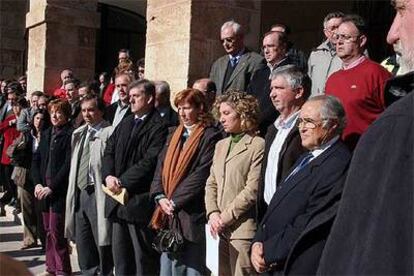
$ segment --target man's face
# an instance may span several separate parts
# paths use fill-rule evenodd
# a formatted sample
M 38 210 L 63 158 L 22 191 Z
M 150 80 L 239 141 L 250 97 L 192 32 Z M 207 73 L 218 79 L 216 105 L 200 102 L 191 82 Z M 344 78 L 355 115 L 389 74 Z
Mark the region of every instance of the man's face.
M 143 85 L 140 85 L 140 86 L 133 88 L 129 91 L 129 100 L 130 104 L 131 112 L 137 115 L 142 115 L 149 111 L 151 107 L 152 103 L 153 99 L 154 100 L 152 96 L 147 96 L 144 89 Z
M 65 81 L 73 78 L 73 72 L 70 70 L 64 70 L 63 72 L 62 70 L 61 76 L 62 84 Z
M 90 99 L 92 100 L 87 100 L 81 103 L 81 110 L 84 121 L 89 125 L 94 125 L 102 121 L 103 116 L 103 112 L 99 110 L 97 106 L 97 101 L 94 99 Z
M 38 103 L 37 104 L 39 109 L 41 109 L 46 110 L 47 108 L 47 101 L 46 97 L 42 96 L 38 99 Z
M 32 108 L 35 109 L 39 108 L 38 107 L 38 103 L 39 97 L 35 95 L 32 95 L 30 99 L 30 103 Z
M 130 82 L 128 77 L 124 75 L 121 75 L 115 79 L 115 85 L 119 95 L 120 100 L 125 103 L 128 102 L 128 96 L 127 89 Z
M 154 101 L 155 108 L 160 108 L 169 106 L 169 100 L 168 93 L 164 93 L 160 91 L 161 90 L 156 88 L 155 99 L 155 103 Z
M 285 120 L 289 116 L 292 111 L 296 101 L 299 95 L 297 90 L 293 90 L 289 84 L 283 76 L 280 75 L 271 81 L 271 88 L 270 97 L 274 106 L 279 112 Z
M 224 48 L 227 54 L 235 55 L 236 54 L 240 51 L 241 51 L 244 45 L 242 36 L 238 35 L 236 35 L 232 27 L 226 27 L 221 33 L 221 41 Z
M 144 74 L 145 72 L 145 68 L 141 66 L 139 66 L 138 69 L 138 79 L 140 80 L 145 78 Z
M 284 58 L 286 54 L 286 50 L 284 45 L 282 45 L 279 41 L 279 36 L 277 33 L 273 33 L 268 35 L 263 39 L 263 48 L 264 56 L 267 62 L 273 65 L 275 64 Z
M 118 59 L 119 63 L 124 62 L 129 58 L 127 53 L 125 52 L 120 52 L 118 56 Z
M 414 71 L 414 0 L 396 0 L 395 3 L 396 15 L 388 33 L 387 40 L 388 44 L 393 44 L 400 43 L 401 49 L 401 65 L 405 70 L 407 72 Z
M 334 35 L 342 21 L 342 18 L 332 18 L 326 22 L 324 30 L 325 37 L 334 45 L 336 45 L 336 40 L 334 37 Z
M 15 105 L 17 98 L 17 94 L 15 93 L 8 93 L 7 97 L 7 101 L 10 106 L 11 106 Z
M 351 22 L 343 22 L 339 27 L 335 35 L 337 40 L 336 47 L 336 52 L 339 58 L 344 62 L 352 61 L 362 55 L 364 48 L 363 48 L 366 43 L 366 37 L 363 35 L 361 35 L 355 25 Z
M 86 87 L 81 87 L 78 89 L 78 93 L 81 100 L 88 92 L 88 88 Z
M 320 111 L 322 106 L 322 101 L 312 101 L 310 102 L 306 102 L 302 107 L 299 116 L 298 121 L 303 123 L 299 125 L 299 129 L 302 142 L 302 146 L 309 150 L 313 150 L 319 147 L 334 137 L 333 133 L 334 133 L 332 128 L 327 129 L 322 127 L 323 123 L 322 119 L 320 115 Z
M 207 102 L 207 107 L 210 108 L 211 108 L 216 98 L 216 93 L 213 91 L 208 92 L 207 90 L 207 86 L 210 80 L 208 79 L 202 79 L 202 80 L 195 82 L 192 87 L 194 89 L 196 89 L 202 92 L 206 98 Z
M 72 102 L 78 99 L 79 97 L 78 89 L 77 89 L 73 83 L 69 83 L 65 85 L 64 88 L 66 92 L 66 96 L 69 102 Z

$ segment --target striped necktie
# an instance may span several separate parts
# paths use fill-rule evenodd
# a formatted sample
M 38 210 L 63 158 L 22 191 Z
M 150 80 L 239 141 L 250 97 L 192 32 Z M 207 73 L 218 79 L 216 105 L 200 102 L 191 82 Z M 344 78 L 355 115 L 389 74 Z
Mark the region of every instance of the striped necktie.
M 92 134 L 90 131 L 88 136 L 88 131 L 85 131 L 85 132 L 82 145 L 82 154 L 80 158 L 78 169 L 77 180 L 77 185 L 81 190 L 88 186 L 89 182 L 89 172 L 90 152 L 89 141 Z

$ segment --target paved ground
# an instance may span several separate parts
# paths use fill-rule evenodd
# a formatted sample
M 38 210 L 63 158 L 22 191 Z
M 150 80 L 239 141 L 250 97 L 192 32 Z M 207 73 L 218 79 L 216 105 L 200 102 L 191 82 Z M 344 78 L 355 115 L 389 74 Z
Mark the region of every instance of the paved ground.
M 4 217 L 0 217 L 0 252 L 12 257 L 17 260 L 22 261 L 35 276 L 45 271 L 45 256 L 40 247 L 26 250 L 20 250 L 22 244 L 23 236 L 22 222 L 21 215 L 13 215 L 13 208 L 6 206 L 7 215 Z M 77 261 L 76 250 L 71 256 L 71 260 L 72 268 L 75 274 L 80 274 Z M 0 276 L 9 276 L 2 272 L 0 267 Z M 9 275 L 12 276 L 19 276 L 17 275 Z

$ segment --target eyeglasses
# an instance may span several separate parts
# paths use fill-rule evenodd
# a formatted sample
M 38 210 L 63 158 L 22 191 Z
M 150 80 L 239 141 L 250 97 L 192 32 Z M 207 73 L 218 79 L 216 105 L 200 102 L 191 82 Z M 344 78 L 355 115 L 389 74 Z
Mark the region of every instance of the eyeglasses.
M 323 121 L 329 120 L 327 119 L 323 119 L 319 121 L 316 121 L 312 119 L 308 118 L 298 118 L 296 122 L 296 126 L 299 128 L 315 129 L 316 128 L 321 125 Z
M 332 37 L 336 40 L 341 40 L 345 42 L 353 42 L 355 37 L 356 38 L 357 38 L 361 35 L 353 35 L 355 36 L 345 34 L 341 34 L 335 33 Z

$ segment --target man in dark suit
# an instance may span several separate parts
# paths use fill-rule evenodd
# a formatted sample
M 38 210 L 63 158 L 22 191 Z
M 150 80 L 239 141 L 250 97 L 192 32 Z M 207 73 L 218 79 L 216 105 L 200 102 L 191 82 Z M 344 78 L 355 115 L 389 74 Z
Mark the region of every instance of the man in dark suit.
M 178 115 L 176 111 L 172 108 L 170 98 L 170 88 L 169 84 L 165 81 L 155 81 L 155 90 L 156 94 L 155 99 L 155 107 L 163 118 L 164 118 L 167 123 L 168 127 L 178 126 L 179 122 Z
M 115 102 L 106 108 L 104 116 L 104 119 L 111 123 L 114 128 L 122 121 L 122 119 L 130 115 L 131 111 L 129 105 L 128 86 L 132 81 L 132 77 L 128 74 L 124 73 L 119 75 L 115 79 L 115 85 L 117 92 L 119 96 L 119 100 Z
M 282 272 L 287 257 L 294 243 L 303 231 L 308 223 L 314 210 L 318 208 L 338 181 L 344 181 L 351 155 L 348 149 L 340 140 L 340 135 L 345 125 L 345 112 L 339 100 L 330 96 L 317 96 L 309 100 L 303 106 L 299 114 L 298 123 L 302 144 L 309 152 L 298 160 L 288 176 L 284 179 L 279 188 L 275 193 L 259 226 L 251 247 L 251 261 L 257 272 L 275 274 Z M 310 267 L 315 270 L 303 271 L 303 274 L 311 274 L 316 272 L 317 266 Z M 322 249 L 318 252 L 313 253 L 320 256 Z
M 263 39 L 263 50 L 265 58 L 267 62 L 267 66 L 261 68 L 255 72 L 246 92 L 254 96 L 258 99 L 260 108 L 260 121 L 259 128 L 261 137 L 264 137 L 266 133 L 267 127 L 273 123 L 277 117 L 278 113 L 270 100 L 270 75 L 276 68 L 293 63 L 287 55 L 287 37 L 284 33 L 278 32 L 267 32 Z
M 221 38 L 222 44 L 227 55 L 221 57 L 214 62 L 211 68 L 209 78 L 217 85 L 217 95 L 219 95 L 231 88 L 243 91 L 246 91 L 255 71 L 265 66 L 265 62 L 262 56 L 246 48 L 244 44 L 244 32 L 241 25 L 234 21 L 228 21 L 223 24 L 221 28 Z
M 105 211 L 106 216 L 112 221 L 113 230 L 112 243 L 115 270 L 118 275 L 150 275 L 157 274 L 159 258 L 151 248 L 152 234 L 147 227 L 153 212 L 154 202 L 149 199 L 149 192 L 155 169 L 158 155 L 162 149 L 167 135 L 167 127 L 164 121 L 154 107 L 155 87 L 153 83 L 145 79 L 131 83 L 128 89 L 129 93 L 131 110 L 133 114 L 122 120 L 107 142 L 103 162 L 103 178 L 107 187 L 117 195 L 124 187 L 127 191 L 129 198 L 126 204 L 122 205 L 109 197 L 106 202 Z
M 278 68 L 272 72 L 271 77 L 270 98 L 275 108 L 280 114 L 273 124 L 269 125 L 265 138 L 265 153 L 261 171 L 261 177 L 258 190 L 257 210 L 258 222 L 262 219 L 267 207 L 271 200 L 280 183 L 289 173 L 291 168 L 297 160 L 306 150 L 302 145 L 298 128 L 296 124 L 300 109 L 310 95 L 311 83 L 310 78 L 298 68 L 293 65 L 287 65 Z

